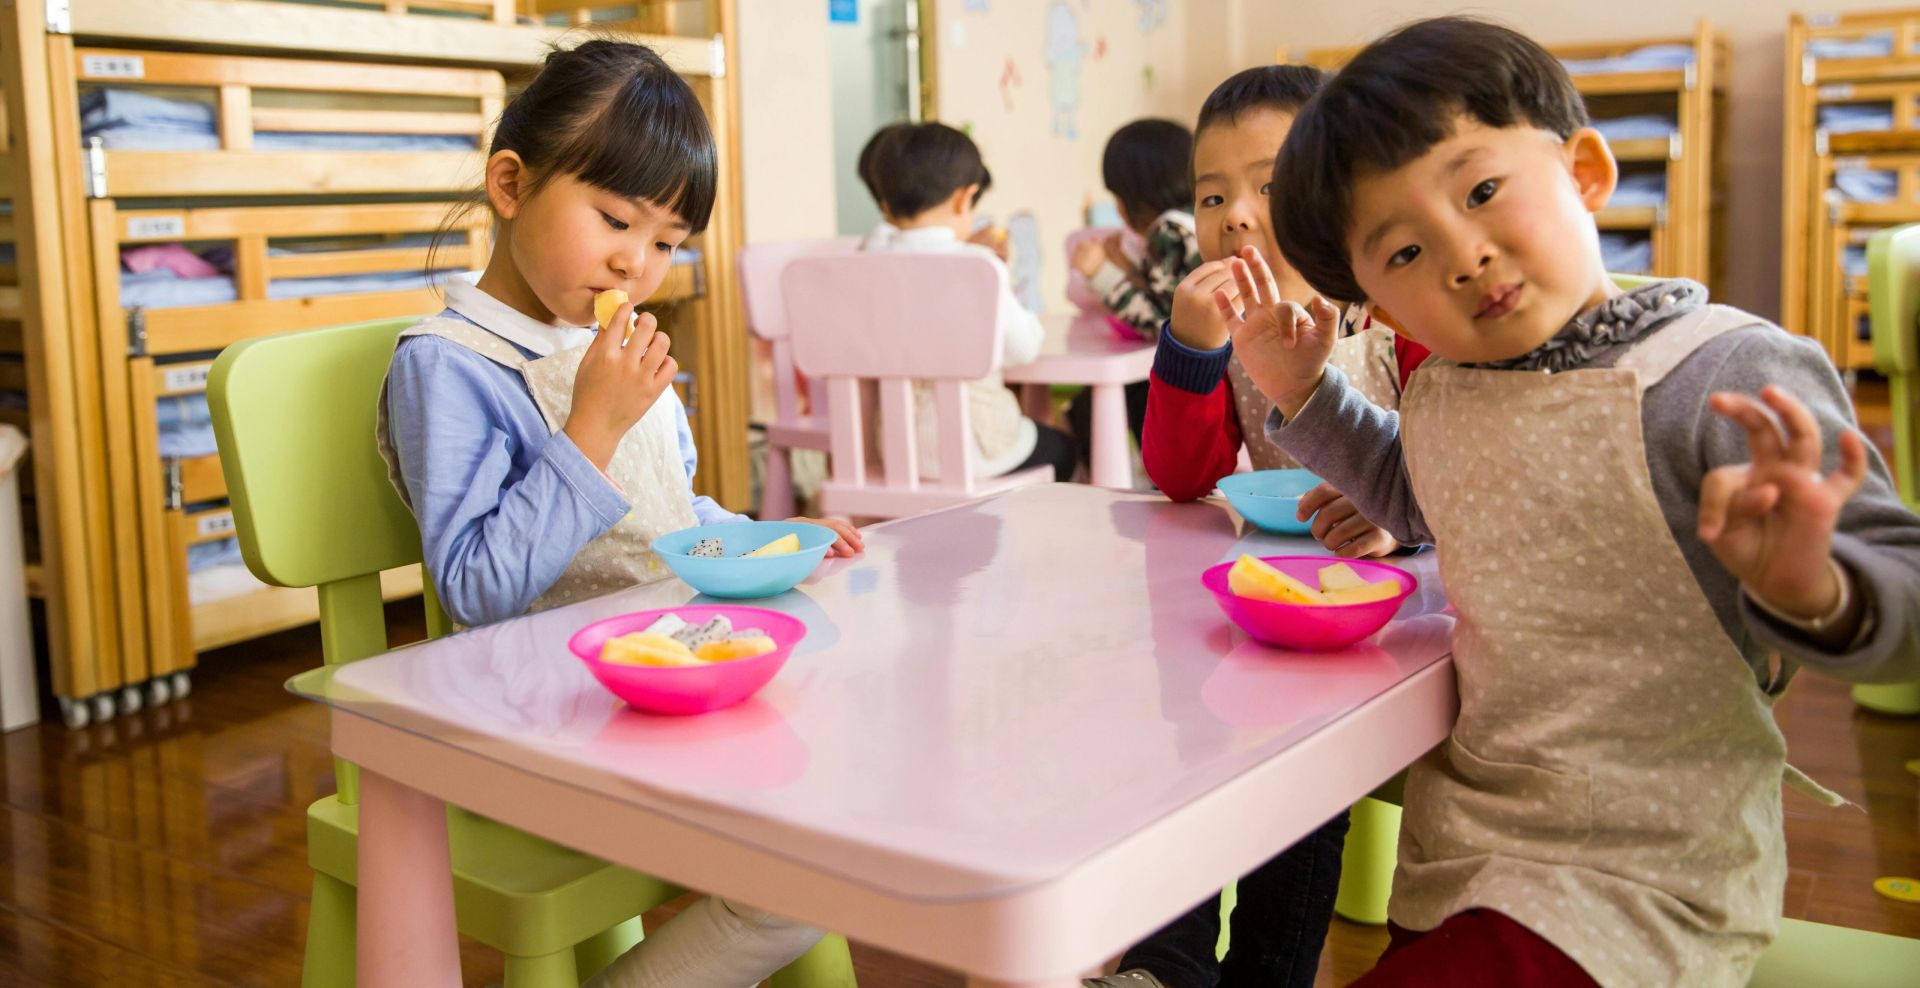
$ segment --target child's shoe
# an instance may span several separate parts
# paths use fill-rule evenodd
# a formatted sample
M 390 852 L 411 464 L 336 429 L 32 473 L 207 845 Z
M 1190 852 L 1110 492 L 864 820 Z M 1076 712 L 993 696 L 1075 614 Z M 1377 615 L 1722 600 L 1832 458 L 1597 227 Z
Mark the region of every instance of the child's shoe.
M 1083 980 L 1083 988 L 1165 988 L 1164 984 L 1154 975 L 1143 969 L 1132 969 L 1127 971 L 1101 977 Z

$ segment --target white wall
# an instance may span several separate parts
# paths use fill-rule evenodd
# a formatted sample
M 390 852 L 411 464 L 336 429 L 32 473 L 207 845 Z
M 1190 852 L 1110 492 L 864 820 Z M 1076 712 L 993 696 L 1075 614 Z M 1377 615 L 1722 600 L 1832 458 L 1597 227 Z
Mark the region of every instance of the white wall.
M 745 235 L 748 243 L 831 236 L 835 227 L 835 178 L 831 134 L 833 125 L 826 1 L 820 0 L 738 0 L 741 149 Z
M 1273 58 L 1276 51 L 1359 44 L 1395 25 L 1414 18 L 1459 12 L 1496 18 L 1547 44 L 1689 35 L 1696 20 L 1704 18 L 1729 39 L 1730 57 L 1727 229 L 1728 265 L 1723 300 L 1763 315 L 1777 318 L 1779 305 L 1785 31 L 1790 15 L 1877 9 L 1873 2 L 1820 0 L 1611 0 L 1605 3 L 1528 0 L 1499 0 L 1455 7 L 1402 0 L 1345 0 L 1339 3 L 1220 0 L 1240 6 L 1238 23 L 1214 50 L 1237 66 Z

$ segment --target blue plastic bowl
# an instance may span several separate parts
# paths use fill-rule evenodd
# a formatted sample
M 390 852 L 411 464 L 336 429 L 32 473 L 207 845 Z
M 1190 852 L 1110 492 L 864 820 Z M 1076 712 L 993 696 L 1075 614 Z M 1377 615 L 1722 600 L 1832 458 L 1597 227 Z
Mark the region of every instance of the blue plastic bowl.
M 815 570 L 838 537 L 832 529 L 804 522 L 727 522 L 682 530 L 656 538 L 652 548 L 679 578 L 703 594 L 716 598 L 745 599 L 772 597 L 792 589 Z M 789 534 L 797 534 L 802 545 L 798 552 L 777 556 L 744 558 L 746 554 Z M 686 554 L 699 540 L 720 538 L 724 555 L 720 557 L 694 557 Z
M 1300 497 L 1322 482 L 1321 478 L 1306 469 L 1282 469 L 1230 475 L 1218 481 L 1217 487 L 1241 516 L 1263 531 L 1289 535 L 1308 535 L 1311 530 L 1311 517 L 1306 521 L 1297 520 L 1296 514 Z

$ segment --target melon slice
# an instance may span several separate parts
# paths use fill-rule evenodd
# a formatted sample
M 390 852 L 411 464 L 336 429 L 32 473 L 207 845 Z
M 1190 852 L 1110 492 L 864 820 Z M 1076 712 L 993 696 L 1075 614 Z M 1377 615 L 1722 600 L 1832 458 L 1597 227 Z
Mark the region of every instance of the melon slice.
M 1249 555 L 1242 555 L 1229 572 L 1229 589 L 1236 595 L 1252 599 L 1295 604 L 1323 605 L 1326 601 L 1322 593 L 1267 563 Z
M 1364 583 L 1360 586 L 1332 589 L 1324 592 L 1325 603 L 1332 605 L 1344 605 L 1368 603 L 1392 599 L 1400 594 L 1401 588 L 1396 580 L 1389 579 L 1372 583 Z
M 770 637 L 760 635 L 706 643 L 695 650 L 696 657 L 703 662 L 716 663 L 750 658 L 776 651 L 777 645 Z
M 800 550 L 801 544 L 797 534 L 789 533 L 759 548 L 745 554 L 746 557 L 767 557 L 794 553 Z
M 705 664 L 692 650 L 673 638 L 655 633 L 639 632 L 610 639 L 603 644 L 600 657 L 603 662 L 645 666 L 697 666 Z
M 1366 586 L 1370 583 L 1362 577 L 1347 563 L 1341 562 L 1320 569 L 1318 573 L 1319 589 L 1324 592 L 1357 588 Z
M 621 289 L 612 289 L 595 294 L 594 299 L 594 314 L 597 328 L 610 328 L 609 323 L 619 308 L 630 300 L 628 293 Z

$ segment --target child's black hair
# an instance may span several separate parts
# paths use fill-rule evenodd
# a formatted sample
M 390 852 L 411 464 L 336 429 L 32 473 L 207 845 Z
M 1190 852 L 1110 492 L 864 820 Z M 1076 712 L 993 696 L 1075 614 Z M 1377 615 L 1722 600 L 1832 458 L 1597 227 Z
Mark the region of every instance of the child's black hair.
M 1304 65 L 1281 64 L 1253 67 L 1235 74 L 1216 86 L 1203 103 L 1194 130 L 1195 137 L 1217 123 L 1234 124 L 1242 114 L 1261 108 L 1273 109 L 1295 114 L 1320 90 L 1330 76 L 1320 68 Z
M 858 158 L 856 168 L 858 176 L 876 202 L 883 201 L 880 186 L 880 176 L 890 171 L 889 144 L 891 139 L 910 124 L 902 122 L 889 124 L 876 130 L 863 147 Z
M 707 116 L 692 89 L 649 47 L 622 41 L 594 38 L 571 48 L 550 51 L 532 82 L 504 107 L 486 156 L 505 150 L 515 151 L 531 172 L 525 193 L 529 195 L 557 175 L 564 174 L 623 198 L 643 200 L 670 211 L 700 233 L 709 222 L 718 186 L 716 149 Z M 438 266 L 437 252 L 465 214 L 489 202 L 484 186 L 455 205 L 437 233 L 427 261 L 430 273 Z
M 943 123 L 904 124 L 886 137 L 874 161 L 878 188 L 876 198 L 893 218 L 910 219 L 948 199 L 959 189 L 978 185 L 975 201 L 991 186 L 991 177 L 974 142 L 964 133 Z
M 1410 23 L 1365 47 L 1297 116 L 1276 161 L 1270 205 L 1273 231 L 1281 254 L 1315 289 L 1336 298 L 1360 301 L 1365 297 L 1354 276 L 1347 246 L 1356 177 L 1398 169 L 1450 137 L 1462 116 L 1492 128 L 1529 127 L 1551 132 L 1564 140 L 1589 123 L 1584 104 L 1561 63 L 1534 41 L 1504 26 L 1469 17 L 1444 17 Z
M 1103 153 L 1102 171 L 1105 187 L 1114 194 L 1129 225 L 1142 229 L 1159 215 L 1171 209 L 1189 210 L 1193 209 L 1193 183 L 1190 164 L 1194 136 L 1184 125 L 1165 119 L 1139 119 L 1120 128 L 1109 139 Z

